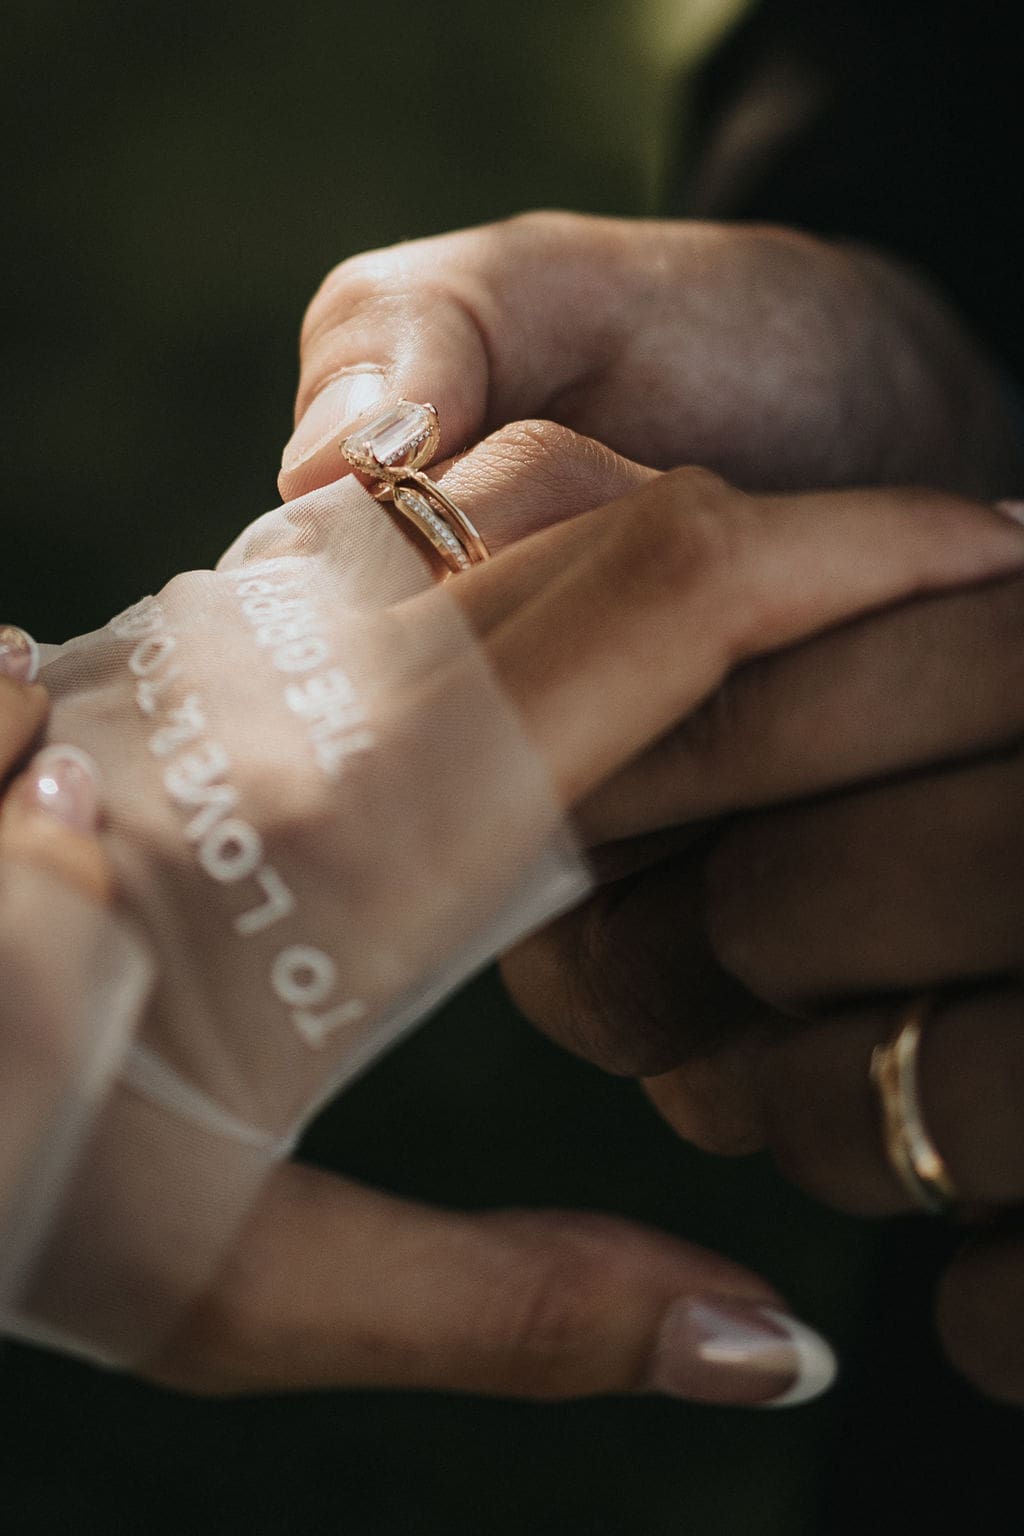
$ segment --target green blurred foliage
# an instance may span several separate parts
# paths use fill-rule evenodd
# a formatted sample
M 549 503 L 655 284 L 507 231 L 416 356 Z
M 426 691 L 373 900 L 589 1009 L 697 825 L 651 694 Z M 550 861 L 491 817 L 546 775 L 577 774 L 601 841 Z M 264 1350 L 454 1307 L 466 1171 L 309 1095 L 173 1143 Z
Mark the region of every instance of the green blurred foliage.
M 9 151 L 5 192 L 7 276 L 3 286 L 6 559 L 2 608 L 51 639 L 91 626 L 183 566 L 209 562 L 253 513 L 273 503 L 277 456 L 289 432 L 298 327 L 305 304 L 331 265 L 358 250 L 543 205 L 626 213 L 642 212 L 647 194 L 631 108 L 649 75 L 635 4 L 616 0 L 538 0 L 505 9 L 473 0 L 426 6 L 395 0 L 192 5 L 156 0 L 7 0 L 0 74 L 0 122 Z

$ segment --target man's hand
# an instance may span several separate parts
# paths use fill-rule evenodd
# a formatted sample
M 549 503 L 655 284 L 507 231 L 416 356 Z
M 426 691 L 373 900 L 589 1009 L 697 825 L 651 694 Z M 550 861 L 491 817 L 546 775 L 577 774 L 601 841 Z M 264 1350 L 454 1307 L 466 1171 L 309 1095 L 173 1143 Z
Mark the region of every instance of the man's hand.
M 876 1217 L 914 1208 L 884 1155 L 878 1104 L 868 1077 L 872 1048 L 891 1035 L 904 1000 L 924 990 L 940 994 L 922 1044 L 921 1087 L 925 1120 L 966 1204 L 1000 1213 L 967 1247 L 943 1280 L 937 1318 L 950 1356 L 983 1390 L 1024 1404 L 1024 1333 L 1018 1317 L 1024 1270 L 1018 1215 L 1024 1200 L 1024 1015 L 1020 808 L 1024 798 L 1024 587 L 1018 578 L 949 596 L 931 597 L 852 623 L 740 669 L 706 706 L 590 799 L 581 816 L 594 837 L 642 834 L 636 861 L 662 859 L 606 886 L 593 900 L 508 957 L 505 975 L 524 1010 L 556 1038 L 613 1070 L 647 1075 L 650 1096 L 680 1133 L 712 1151 L 745 1152 L 767 1145 L 788 1175 L 813 1194 L 847 1211 Z M 696 823 L 695 842 L 683 849 L 659 841 L 656 827 Z
M 336 446 L 348 428 L 390 399 L 431 400 L 440 410 L 443 454 L 455 454 L 498 427 L 525 417 L 548 417 L 657 468 L 698 462 L 756 490 L 917 481 L 977 495 L 999 495 L 1013 485 L 1019 450 L 993 371 L 974 343 L 927 284 L 882 257 L 777 228 L 662 221 L 631 221 L 544 212 L 357 256 L 335 268 L 312 301 L 303 326 L 295 433 L 284 454 L 279 488 L 288 500 L 347 472 Z

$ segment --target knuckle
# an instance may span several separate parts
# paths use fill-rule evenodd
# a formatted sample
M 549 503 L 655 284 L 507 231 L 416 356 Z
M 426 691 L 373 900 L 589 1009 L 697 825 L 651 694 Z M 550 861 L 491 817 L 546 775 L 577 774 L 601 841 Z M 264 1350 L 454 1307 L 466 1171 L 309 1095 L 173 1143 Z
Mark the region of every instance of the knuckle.
M 570 242 L 586 227 L 591 226 L 595 222 L 592 216 L 563 210 L 543 209 L 532 209 L 512 215 L 495 226 L 499 231 L 532 244 Z
M 501 427 L 486 440 L 486 447 L 504 469 L 516 472 L 546 472 L 563 479 L 566 459 L 572 460 L 582 439 L 570 429 L 552 421 L 540 419 L 525 419 Z
M 265 1353 L 275 1349 L 283 1327 L 282 1311 L 260 1264 L 247 1262 L 236 1251 L 211 1290 L 191 1307 L 161 1354 L 145 1372 L 152 1380 L 191 1395 L 205 1397 L 236 1395 L 266 1387 L 269 1377 L 262 1364 Z
M 662 475 L 638 501 L 638 515 L 644 526 L 638 531 L 634 523 L 626 530 L 634 575 L 645 581 L 652 581 L 678 599 L 704 586 L 717 590 L 741 566 L 748 523 L 742 509 L 744 500 L 713 472 L 688 466 Z
M 649 1014 L 645 999 L 627 985 L 619 985 L 617 998 L 597 997 L 591 985 L 574 987 L 560 1040 L 580 1057 L 619 1077 L 645 1077 L 653 1072 L 665 1072 L 680 1060 L 680 1047 L 668 1035 L 661 1021 Z
M 609 1335 L 608 1321 L 620 1308 L 623 1295 L 635 1295 L 643 1272 L 642 1241 L 630 1242 L 621 1224 L 610 1218 L 570 1216 L 552 1212 L 547 1235 L 535 1236 L 510 1270 L 510 1288 L 500 1288 L 482 1326 L 491 1333 L 490 1348 L 484 1338 L 484 1350 L 505 1360 L 511 1387 L 535 1397 L 556 1399 L 609 1389 L 613 1385 L 627 1385 L 633 1366 L 627 1346 L 624 1360 L 616 1360 L 611 1342 L 602 1349 L 596 1342 Z M 537 1233 L 538 1217 L 532 1212 L 528 1220 Z
M 513 1352 L 535 1361 L 557 1376 L 583 1351 L 592 1333 L 592 1325 L 601 1312 L 606 1281 L 603 1267 L 574 1240 L 559 1242 L 529 1281 L 517 1303 L 517 1315 L 509 1332 Z
M 512 485 L 520 495 L 527 488 L 536 505 L 557 507 L 565 514 L 582 511 L 607 502 L 637 487 L 651 473 L 623 458 L 601 444 L 558 423 L 542 419 L 525 419 L 500 427 L 472 455 L 474 475 L 503 493 Z
M 383 248 L 353 255 L 331 269 L 322 281 L 305 311 L 300 332 L 300 351 L 305 354 L 323 332 L 373 299 L 395 279 L 400 263 L 398 248 Z
M 763 1150 L 766 1141 L 757 1092 L 754 1085 L 760 1043 L 749 1040 L 739 1047 L 725 1048 L 713 1056 L 694 1058 L 664 1076 L 646 1079 L 644 1090 L 667 1123 L 684 1139 L 704 1152 L 727 1157 L 744 1156 Z
M 575 1054 L 613 1074 L 633 1076 L 665 1071 L 677 1061 L 681 1050 L 672 1030 L 671 1010 L 662 991 L 659 967 L 638 966 L 628 935 L 619 943 L 604 900 L 596 899 L 570 925 L 557 925 L 506 957 L 502 967 L 511 993 L 526 1016 L 551 1038 Z
M 571 1047 L 579 1054 L 612 1074 L 631 1076 L 646 1075 L 666 1070 L 677 1062 L 680 1052 L 658 1005 L 657 981 L 652 992 L 644 965 L 636 965 L 636 957 L 629 945 L 620 949 L 612 936 L 592 934 L 573 974 L 566 1014 L 566 1026 Z

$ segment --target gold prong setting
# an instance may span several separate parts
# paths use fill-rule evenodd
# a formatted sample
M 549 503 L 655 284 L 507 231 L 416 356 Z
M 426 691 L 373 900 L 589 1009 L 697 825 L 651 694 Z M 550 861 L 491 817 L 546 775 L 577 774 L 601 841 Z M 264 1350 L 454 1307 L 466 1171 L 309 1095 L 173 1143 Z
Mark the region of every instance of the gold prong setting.
M 436 454 L 440 439 L 439 418 L 433 405 L 401 400 L 348 437 L 340 447 L 343 455 L 353 467 L 368 475 L 385 476 L 394 471 L 416 469 L 430 462 Z

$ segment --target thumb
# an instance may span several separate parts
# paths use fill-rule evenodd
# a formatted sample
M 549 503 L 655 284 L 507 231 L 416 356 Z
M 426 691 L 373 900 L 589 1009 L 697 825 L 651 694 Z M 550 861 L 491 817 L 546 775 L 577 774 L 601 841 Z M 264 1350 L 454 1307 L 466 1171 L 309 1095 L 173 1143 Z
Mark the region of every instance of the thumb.
M 193 1311 L 149 1374 L 167 1385 L 211 1395 L 331 1387 L 433 1389 L 549 1399 L 644 1391 L 721 1404 L 767 1405 L 803 1401 L 824 1391 L 834 1377 L 834 1359 L 825 1341 L 782 1311 L 778 1297 L 763 1280 L 719 1257 L 620 1219 L 581 1213 L 508 1211 L 469 1216 L 418 1206 L 306 1167 L 288 1164 L 273 1175 L 216 1289 Z
M 361 254 L 342 263 L 329 274 L 309 306 L 302 328 L 294 434 L 283 452 L 279 491 L 289 501 L 348 473 L 337 444 L 359 423 L 402 398 L 434 403 L 441 423 L 440 456 L 448 457 L 497 427 L 520 418 L 557 415 L 559 402 L 573 415 L 572 400 L 633 337 L 636 317 L 627 297 L 648 281 L 636 268 L 636 226 L 628 221 L 544 212 Z

